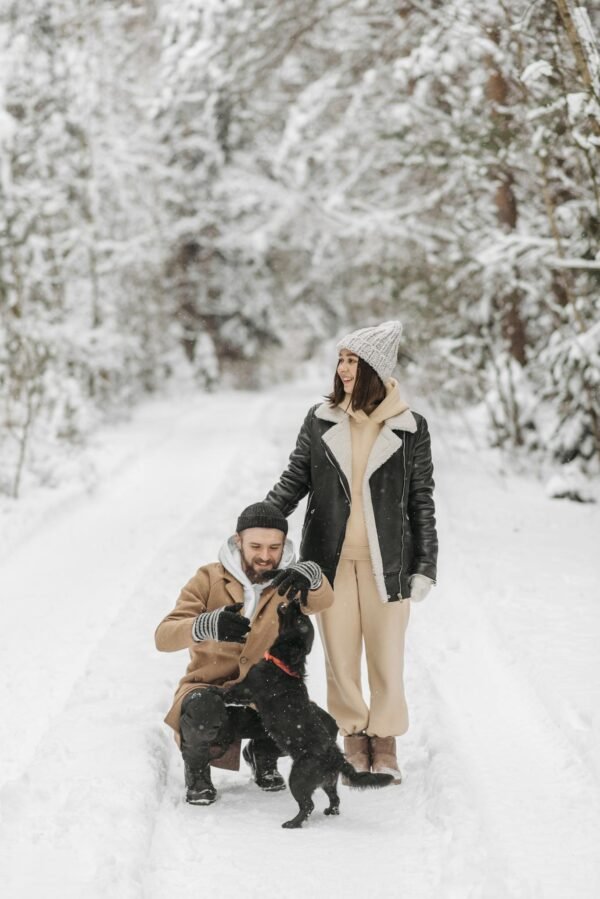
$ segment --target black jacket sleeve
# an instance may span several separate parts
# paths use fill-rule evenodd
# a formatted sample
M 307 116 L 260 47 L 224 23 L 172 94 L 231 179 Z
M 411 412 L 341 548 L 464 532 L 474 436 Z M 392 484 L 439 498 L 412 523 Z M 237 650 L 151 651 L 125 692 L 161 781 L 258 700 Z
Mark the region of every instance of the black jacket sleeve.
M 289 458 L 288 466 L 281 475 L 279 480 L 265 497 L 265 501 L 273 504 L 279 508 L 286 517 L 294 511 L 300 501 L 312 489 L 311 474 L 311 426 L 316 406 L 310 409 L 299 432 L 295 448 Z
M 426 420 L 422 418 L 415 449 L 412 474 L 409 487 L 408 513 L 414 540 L 414 558 L 412 574 L 423 574 L 435 581 L 437 572 L 438 539 L 436 530 L 435 511 L 433 496 L 434 483 L 430 436 Z

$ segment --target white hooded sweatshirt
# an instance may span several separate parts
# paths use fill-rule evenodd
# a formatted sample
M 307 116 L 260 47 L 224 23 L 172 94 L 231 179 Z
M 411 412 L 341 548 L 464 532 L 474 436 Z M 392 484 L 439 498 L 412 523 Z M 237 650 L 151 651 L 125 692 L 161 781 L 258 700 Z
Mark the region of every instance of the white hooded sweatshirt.
M 231 536 L 222 546 L 218 554 L 219 561 L 228 572 L 242 585 L 244 593 L 244 604 L 243 615 L 251 621 L 254 617 L 260 596 L 266 587 L 270 585 L 270 580 L 255 584 L 250 581 L 243 568 L 242 563 L 241 553 L 235 542 L 235 536 Z M 288 567 L 296 561 L 293 544 L 290 539 L 286 538 L 281 560 L 279 564 L 279 569 Z

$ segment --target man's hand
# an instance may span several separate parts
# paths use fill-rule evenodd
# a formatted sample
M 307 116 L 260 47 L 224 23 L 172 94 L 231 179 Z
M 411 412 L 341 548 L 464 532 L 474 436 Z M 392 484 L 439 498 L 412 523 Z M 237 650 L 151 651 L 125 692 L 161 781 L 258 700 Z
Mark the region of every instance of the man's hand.
M 230 606 L 225 606 L 220 612 L 217 622 L 217 640 L 220 641 L 241 643 L 245 642 L 247 634 L 251 628 L 250 620 L 247 618 L 238 614 L 243 607 L 244 603 L 236 603 Z
M 290 601 L 298 596 L 302 605 L 306 605 L 309 590 L 317 589 L 322 583 L 322 573 L 320 568 L 315 562 L 300 562 L 285 569 L 276 570 L 269 573 L 273 578 L 271 586 L 278 587 L 278 594 L 282 596 L 286 595 Z
M 250 620 L 238 614 L 244 603 L 236 603 L 215 610 L 198 615 L 194 622 L 192 634 L 195 641 L 200 642 L 207 639 L 216 641 L 244 643 L 248 632 L 251 628 Z

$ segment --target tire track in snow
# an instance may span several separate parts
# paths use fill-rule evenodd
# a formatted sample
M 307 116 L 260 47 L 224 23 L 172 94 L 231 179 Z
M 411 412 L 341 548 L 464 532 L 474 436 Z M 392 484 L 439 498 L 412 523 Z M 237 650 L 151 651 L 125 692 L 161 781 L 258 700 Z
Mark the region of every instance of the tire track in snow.
M 508 640 L 518 645 L 526 638 L 514 631 L 517 619 L 508 617 L 503 627 L 495 625 L 489 609 L 494 609 L 500 592 L 490 577 L 496 554 L 504 551 L 496 518 L 505 508 L 507 482 L 493 484 L 473 449 L 466 464 L 451 443 L 446 443 L 443 455 L 439 453 L 437 502 L 441 528 L 443 596 L 437 602 L 436 591 L 422 612 L 413 644 L 419 648 L 451 724 L 450 739 L 454 738 L 462 750 L 471 781 L 476 787 L 487 845 L 495 847 L 489 862 L 497 868 L 492 877 L 508 876 L 510 888 L 504 895 L 552 899 L 570 895 L 592 899 L 600 893 L 600 863 L 596 847 L 600 824 L 597 780 L 587 761 L 563 731 Z M 486 557 L 482 557 L 482 533 L 475 534 L 474 527 L 490 530 Z M 514 591 L 527 589 L 528 579 L 511 572 L 517 579 Z M 467 517 L 483 500 L 488 509 L 479 509 L 475 522 Z M 518 516 L 519 497 L 510 497 Z
M 244 471 L 246 446 L 236 438 L 230 453 L 223 454 L 222 443 L 226 436 L 233 438 L 240 423 L 252 437 L 260 459 L 269 461 L 270 445 L 260 423 L 268 400 L 263 396 L 244 395 L 244 415 L 226 420 L 227 409 L 221 409 L 224 427 L 211 429 L 212 447 L 198 442 L 199 427 L 204 425 L 203 413 L 179 430 L 177 438 L 202 449 L 179 458 L 176 445 L 170 449 L 177 462 L 189 467 L 178 472 L 178 478 L 188 479 L 194 492 L 202 480 L 202 489 L 194 497 L 186 496 L 186 514 L 165 515 L 162 532 L 167 544 L 160 546 L 160 531 L 154 531 L 147 561 L 152 561 L 136 582 L 124 585 L 109 622 L 105 619 L 92 633 L 94 641 L 81 662 L 70 670 L 69 691 L 61 704 L 46 708 L 39 702 L 40 688 L 24 694 L 24 715 L 31 703 L 30 733 L 35 735 L 37 747 L 31 745 L 21 767 L 25 772 L 5 784 L 0 793 L 3 815 L 0 825 L 0 842 L 6 854 L 2 864 L 2 881 L 12 899 L 23 899 L 42 889 L 46 897 L 98 897 L 107 895 L 127 899 L 141 896 L 141 875 L 173 748 L 162 720 L 181 672 L 182 658 L 157 655 L 153 642 L 154 629 L 196 567 L 211 558 L 223 535 L 231 530 L 230 505 L 255 499 L 254 483 L 239 484 L 236 494 L 231 489 L 233 472 Z M 201 479 L 193 468 L 213 462 L 215 467 Z M 229 397 L 233 409 L 240 405 L 240 396 Z M 230 497 L 220 509 L 220 497 Z
M 4 600 L 0 618 L 0 652 L 6 674 L 0 683 L 0 707 L 26 709 L 29 697 L 43 687 L 45 699 L 34 714 L 20 716 L 18 746 L 13 739 L 16 724 L 9 714 L 0 719 L 0 780 L 10 780 L 23 771 L 31 757 L 40 731 L 60 710 L 99 639 L 115 619 L 155 553 L 220 483 L 221 473 L 241 455 L 237 426 L 253 433 L 267 401 L 263 395 L 248 394 L 244 404 L 235 393 L 197 397 L 195 408 L 189 408 L 192 400 L 180 404 L 178 413 L 168 417 L 169 439 L 164 436 L 164 413 L 158 415 L 156 439 L 114 477 L 59 516 L 54 527 L 47 527 L 19 546 L 0 570 L 0 594 Z M 56 641 L 55 652 L 48 641 Z
M 510 876 L 511 891 L 497 894 L 524 897 L 596 897 L 600 886 L 597 841 L 600 824 L 597 795 L 588 771 L 572 753 L 571 749 L 530 690 L 520 671 L 511 665 L 482 616 L 470 608 L 456 605 L 449 616 L 441 616 L 438 622 L 429 621 L 427 666 L 451 725 L 443 742 L 459 747 L 466 782 L 475 788 L 486 846 L 491 847 L 490 864 L 494 866 L 492 882 Z M 447 640 L 453 632 L 450 618 L 458 615 L 469 636 Z

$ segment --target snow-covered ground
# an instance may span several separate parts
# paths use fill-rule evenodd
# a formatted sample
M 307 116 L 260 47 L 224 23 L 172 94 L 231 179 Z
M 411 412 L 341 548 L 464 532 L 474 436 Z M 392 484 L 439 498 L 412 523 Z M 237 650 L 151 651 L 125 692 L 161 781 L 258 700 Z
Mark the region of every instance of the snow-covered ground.
M 407 897 L 411 899 L 594 899 L 600 895 L 600 662 L 600 507 L 548 499 L 540 482 L 505 471 L 460 422 L 418 405 L 429 415 L 433 439 L 441 547 L 439 584 L 425 602 L 412 608 L 407 657 L 407 687 L 413 725 L 399 742 L 404 784 L 366 794 L 341 787 L 341 817 L 324 817 L 325 795 L 301 832 L 280 829 L 295 805 L 288 793 L 261 794 L 247 772 L 214 772 L 220 800 L 209 808 L 190 807 L 183 802 L 182 762 L 163 718 L 186 662 L 185 654 L 158 654 L 152 632 L 196 567 L 212 560 L 243 506 L 262 497 L 281 471 L 307 407 L 318 399 L 327 382 L 309 379 L 262 393 L 239 392 L 177 397 L 144 405 L 129 424 L 99 432 L 96 454 L 101 477 L 86 490 L 58 490 L 53 501 L 29 498 L 0 516 L 0 883 L 3 897 L 57 899 L 154 899 L 280 895 L 288 897 Z M 323 659 L 318 645 L 311 656 L 309 687 L 315 699 L 324 702 Z M 297 538 L 301 512 L 292 519 L 292 536 Z

